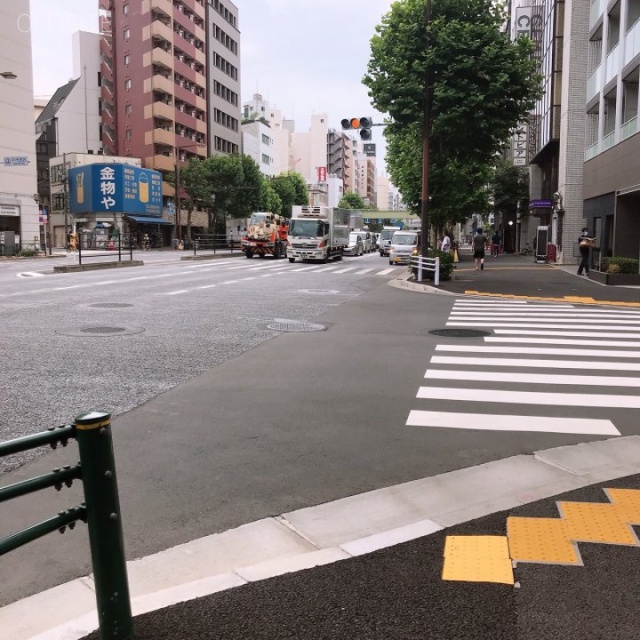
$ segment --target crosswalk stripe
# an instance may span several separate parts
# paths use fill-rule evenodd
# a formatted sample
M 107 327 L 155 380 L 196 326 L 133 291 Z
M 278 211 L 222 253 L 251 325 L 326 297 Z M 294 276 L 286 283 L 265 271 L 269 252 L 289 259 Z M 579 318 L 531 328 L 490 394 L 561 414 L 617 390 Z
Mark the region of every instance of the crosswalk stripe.
M 374 270 L 372 269 L 374 268 L 366 268 L 368 269 L 363 269 L 359 271 L 356 272 L 356 275 L 362 275 L 367 273 Z
M 356 268 L 355 266 L 351 266 L 353 267 L 349 267 L 338 270 L 334 273 L 346 273 Z
M 497 335 L 524 335 L 547 336 L 583 337 L 605 338 L 612 337 L 630 339 L 640 339 L 640 333 L 635 333 L 620 335 L 613 334 L 606 331 L 594 331 L 590 332 L 584 331 L 563 331 L 543 330 L 539 331 L 533 330 L 529 330 L 495 329 L 494 332 Z
M 457 380 L 491 382 L 521 383 L 530 384 L 602 386 L 640 387 L 640 377 L 603 376 L 589 375 L 569 375 L 524 373 L 485 371 L 472 370 L 468 371 L 460 371 L 433 369 L 428 369 L 425 374 L 425 379 L 438 380 Z
M 524 336 L 518 337 L 485 337 L 484 341 L 488 343 L 514 343 L 518 344 L 522 343 L 556 345 L 576 345 L 610 347 L 640 347 L 640 342 L 608 341 L 610 340 L 588 340 L 553 338 L 537 338 Z
M 428 411 L 412 410 L 406 422 L 407 426 L 434 427 L 473 430 L 506 431 L 523 431 L 558 433 L 600 435 L 616 436 L 621 434 L 611 421 L 604 419 L 559 418 L 521 415 L 482 414 L 470 413 L 455 413 Z
M 527 359 L 517 358 L 486 358 L 466 356 L 433 356 L 430 361 L 433 364 L 443 364 L 473 366 L 489 366 L 523 368 L 539 368 L 592 370 L 633 371 L 640 371 L 640 363 L 622 362 L 616 361 L 612 362 L 590 361 L 558 360 Z
M 395 271 L 395 267 L 393 267 L 391 268 L 385 269 L 379 272 L 378 271 L 378 275 L 387 275 L 394 271 Z
M 436 351 L 462 352 L 489 353 L 544 355 L 560 355 L 582 357 L 586 357 L 627 358 L 640 358 L 640 351 L 620 351 L 585 349 L 572 349 L 550 348 L 527 347 L 473 346 L 451 345 L 436 345 Z
M 491 323 L 477 322 L 447 322 L 445 326 L 468 327 L 511 328 L 528 328 L 551 329 L 558 329 L 567 328 L 567 324 L 558 322 L 550 323 L 543 323 L 539 322 L 533 323 L 527 323 L 495 322 Z M 606 325 L 601 325 L 596 324 L 592 325 L 584 325 L 579 328 L 589 330 L 601 330 L 605 329 L 611 331 L 638 331 L 640 327 L 634 326 Z
M 640 325 L 640 319 L 629 318 L 621 319 L 612 319 L 590 318 L 586 319 L 558 318 L 547 316 L 542 316 L 530 315 L 527 317 L 496 318 L 494 322 L 495 326 L 504 326 L 504 322 L 515 323 L 524 323 L 520 326 L 529 326 L 532 319 L 538 318 L 548 323 L 567 325 L 583 324 L 594 323 L 600 325 L 609 326 L 623 325 L 628 326 L 635 325 Z M 460 324 L 463 322 L 467 324 L 474 324 L 471 319 L 465 318 L 455 324 Z M 509 326 L 519 326 L 518 324 L 513 324 Z M 640 328 L 636 326 L 635 331 Z M 479 319 L 485 319 L 484 317 Z
M 421 399 L 442 400 L 472 402 L 487 402 L 489 399 L 493 406 L 497 403 L 546 405 L 556 406 L 640 408 L 640 397 L 636 396 L 574 393 L 574 394 L 563 393 L 512 391 L 497 389 L 478 389 L 443 387 L 430 387 L 424 386 L 419 389 L 417 397 Z
M 614 320 L 620 320 L 627 319 L 631 320 L 640 319 L 640 314 L 629 315 L 613 313 L 609 314 L 586 313 L 582 314 L 568 311 L 566 312 L 542 313 L 533 310 L 528 311 L 501 313 L 454 312 L 449 316 L 461 319 L 495 319 L 499 320 L 504 319 L 512 319 L 516 320 L 520 318 L 534 319 L 535 318 L 545 319 L 558 318 L 562 319 L 583 318 L 600 321 L 609 319 Z

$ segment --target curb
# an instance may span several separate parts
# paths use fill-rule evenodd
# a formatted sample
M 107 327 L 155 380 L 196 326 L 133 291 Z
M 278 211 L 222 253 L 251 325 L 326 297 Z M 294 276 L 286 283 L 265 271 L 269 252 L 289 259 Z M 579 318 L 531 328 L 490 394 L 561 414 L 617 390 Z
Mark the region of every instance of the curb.
M 234 529 L 204 537 L 127 563 L 133 614 L 138 615 L 252 582 L 331 563 L 365 554 L 431 534 L 446 528 L 583 487 L 640 473 L 640 435 L 554 448 L 520 455 L 368 492 L 246 524 Z M 0 627 L 13 640 L 78 640 L 98 628 L 93 578 L 91 574 L 0 608 Z
M 465 294 L 460 294 L 443 290 L 437 287 L 409 281 L 410 274 L 406 274 L 388 282 L 389 286 L 424 293 L 431 293 L 452 296 L 459 296 Z

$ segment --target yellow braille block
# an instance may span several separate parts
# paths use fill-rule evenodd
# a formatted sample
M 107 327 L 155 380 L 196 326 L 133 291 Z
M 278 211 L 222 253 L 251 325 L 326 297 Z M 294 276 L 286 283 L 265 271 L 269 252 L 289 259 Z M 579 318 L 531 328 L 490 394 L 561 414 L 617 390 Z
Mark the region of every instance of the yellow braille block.
M 567 527 L 569 538 L 576 541 L 637 546 L 637 540 L 628 523 L 623 518 L 615 504 L 594 503 L 558 502 L 558 507 Z
M 622 489 L 604 489 L 612 503 L 614 503 L 620 515 L 624 519 L 630 524 L 640 524 L 640 490 Z
M 503 536 L 448 536 L 445 541 L 444 560 L 442 575 L 443 580 L 457 581 L 498 583 L 513 585 L 514 580 L 511 560 L 509 556 L 507 538 Z
M 568 534 L 566 525 L 563 520 L 548 518 L 536 518 L 508 517 L 507 522 L 507 533 L 511 558 L 517 562 L 550 563 L 578 565 L 582 564 L 578 553 Z

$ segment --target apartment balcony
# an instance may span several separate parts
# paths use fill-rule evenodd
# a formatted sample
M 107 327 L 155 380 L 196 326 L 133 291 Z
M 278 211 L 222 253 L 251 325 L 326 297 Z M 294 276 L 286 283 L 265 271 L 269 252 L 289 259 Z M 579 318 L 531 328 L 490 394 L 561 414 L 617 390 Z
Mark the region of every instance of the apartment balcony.
M 174 172 L 175 168 L 175 164 L 173 155 L 165 155 L 159 154 L 145 158 L 145 166 L 156 170 Z
M 150 84 L 151 84 L 151 89 L 157 91 L 162 91 L 171 95 L 173 95 L 175 91 L 175 84 L 172 79 L 166 77 L 159 74 L 155 74 L 157 75 L 152 76 Z
M 199 133 L 206 134 L 208 129 L 207 124 L 205 121 L 196 119 L 195 122 L 195 128 Z
M 639 19 L 625 35 L 624 52 L 624 63 L 625 65 L 632 61 L 634 57 L 640 54 L 640 20 Z
M 597 21 L 602 15 L 606 6 L 606 0 L 591 0 L 590 17 L 589 26 L 591 30 Z
M 156 101 L 151 105 L 152 109 L 152 117 L 164 118 L 171 121 L 175 121 L 175 108 L 171 105 L 169 105 L 161 101 Z
M 103 79 L 107 78 L 111 80 L 113 76 L 113 74 L 112 67 L 104 60 L 103 59 L 100 66 L 100 70 L 102 79 Z
M 102 37 L 100 41 L 100 54 L 103 59 L 110 63 L 112 62 L 112 58 L 113 54 L 110 38 Z
M 169 69 L 173 69 L 174 65 L 174 57 L 170 51 L 166 51 L 158 46 L 153 48 L 152 47 L 150 60 L 151 64 L 156 64 L 165 67 Z
M 195 21 L 192 20 L 184 14 L 178 11 L 174 14 L 174 21 L 182 26 L 184 30 L 189 32 L 196 38 L 203 42 L 205 41 L 206 34 L 204 29 L 196 25 Z
M 600 90 L 601 86 L 601 70 L 602 64 L 588 77 L 587 84 L 586 96 L 587 102 L 597 95 Z
M 622 125 L 621 130 L 621 140 L 624 140 L 638 132 L 638 117 L 634 116 Z
M 169 43 L 173 44 L 174 38 L 174 32 L 171 27 L 166 25 L 159 20 L 154 20 L 151 24 L 150 29 L 151 37 L 154 37 L 162 39 Z
M 171 0 L 150 0 L 150 10 L 158 10 L 162 12 L 169 17 L 173 17 L 173 4 Z
M 606 57 L 605 66 L 605 74 L 604 83 L 605 85 L 618 75 L 620 68 L 620 52 L 621 48 L 619 44 L 617 44 Z
M 603 152 L 612 147 L 616 143 L 616 139 L 615 130 L 608 134 L 603 137 L 602 142 L 602 152 Z
M 157 127 L 152 130 L 145 132 L 145 145 L 160 144 L 172 147 L 175 147 L 176 136 L 173 130 Z

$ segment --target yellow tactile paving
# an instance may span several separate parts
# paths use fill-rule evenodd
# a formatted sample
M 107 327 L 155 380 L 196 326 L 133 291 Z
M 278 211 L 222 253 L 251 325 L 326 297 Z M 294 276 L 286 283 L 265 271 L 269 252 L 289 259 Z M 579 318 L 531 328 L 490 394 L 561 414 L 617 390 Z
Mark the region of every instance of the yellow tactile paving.
M 567 564 L 580 565 L 581 561 L 579 554 L 568 536 L 566 524 L 561 519 L 541 518 L 509 517 L 507 521 L 507 533 L 511 558 L 516 562 Z
M 623 513 L 613 504 L 566 502 L 559 502 L 558 507 L 567 528 L 567 533 L 570 540 L 581 542 L 595 542 L 607 544 L 637 545 L 637 539 L 631 529 L 628 522 L 623 519 Z
M 445 545 L 445 559 L 442 576 L 443 580 L 455 580 L 473 582 L 494 582 L 513 584 L 512 562 L 583 565 L 577 543 L 583 542 L 619 545 L 640 546 L 640 541 L 631 525 L 640 525 L 640 490 L 608 488 L 604 489 L 610 503 L 596 503 L 561 501 L 557 502 L 560 518 L 507 517 L 507 537 L 493 536 L 448 536 Z
M 498 583 L 513 585 L 514 581 L 511 559 L 510 560 L 507 538 L 503 536 L 448 536 L 445 541 L 444 560 L 442 575 L 442 580 Z
M 615 504 L 622 517 L 630 524 L 640 525 L 640 490 L 618 489 L 605 489 L 605 492 L 608 496 L 611 502 Z

